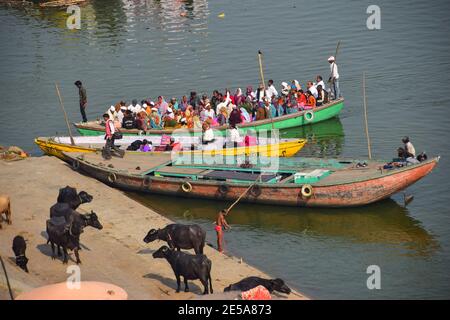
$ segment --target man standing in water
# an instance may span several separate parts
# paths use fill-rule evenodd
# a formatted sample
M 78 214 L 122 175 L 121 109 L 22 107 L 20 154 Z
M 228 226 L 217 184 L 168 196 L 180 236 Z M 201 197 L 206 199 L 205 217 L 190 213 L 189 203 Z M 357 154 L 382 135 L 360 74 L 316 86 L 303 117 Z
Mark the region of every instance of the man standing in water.
M 82 85 L 81 81 L 79 80 L 77 80 L 74 84 L 78 87 L 79 91 L 79 96 L 80 110 L 80 114 L 81 112 L 83 122 L 87 122 L 87 119 L 85 110 L 87 106 L 87 99 L 86 90 Z
M 217 240 L 218 250 L 221 254 L 223 252 L 223 248 L 222 244 L 223 240 L 223 229 L 228 230 L 231 228 L 228 224 L 225 218 L 225 217 L 228 213 L 228 210 L 224 209 L 218 213 L 215 223 L 216 223 L 215 229 L 217 234 Z

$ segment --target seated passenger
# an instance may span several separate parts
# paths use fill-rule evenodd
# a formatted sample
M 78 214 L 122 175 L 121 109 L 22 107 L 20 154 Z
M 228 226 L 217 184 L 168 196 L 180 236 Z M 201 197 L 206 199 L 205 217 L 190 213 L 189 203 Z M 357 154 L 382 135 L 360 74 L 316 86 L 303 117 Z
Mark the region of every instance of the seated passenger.
M 269 117 L 268 113 L 269 111 L 265 106 L 264 104 L 258 104 L 257 110 L 256 113 L 256 119 L 257 121 L 267 119 Z
M 130 110 L 127 110 L 123 119 L 122 124 L 122 128 L 127 129 L 132 129 L 136 128 L 136 126 L 135 119 Z
M 230 126 L 227 132 L 226 142 L 224 146 L 224 148 L 229 147 L 236 148 L 241 141 L 241 137 L 240 136 L 239 131 L 236 127 L 236 126 L 230 124 Z
M 256 131 L 252 129 L 249 129 L 247 132 L 246 136 L 244 138 L 244 144 L 246 147 L 250 146 L 254 146 L 258 144 L 257 141 Z
M 142 152 L 148 152 L 152 151 L 153 148 L 151 140 L 150 142 L 145 139 L 142 142 L 142 143 L 139 149 Z
M 208 122 L 204 122 L 202 128 L 203 132 L 202 137 L 202 144 L 208 144 L 215 141 L 214 133 Z
M 305 109 L 311 109 L 316 107 L 316 100 L 314 96 L 313 95 L 309 89 L 306 94 L 307 98 L 307 102 L 305 106 Z
M 316 102 L 316 106 L 322 106 L 325 102 L 325 91 L 323 90 L 321 85 L 319 85 L 317 86 L 318 96 Z
M 181 151 L 182 149 L 181 143 L 180 142 L 176 142 L 174 138 L 172 136 L 170 139 L 170 144 L 168 144 L 166 150 L 169 151 Z
M 307 98 L 302 89 L 298 91 L 297 96 L 297 102 L 299 107 L 303 107 L 305 106 L 307 102 Z
M 236 126 L 236 125 L 241 123 L 242 121 L 240 110 L 234 105 L 233 104 L 233 108 L 231 112 L 229 117 L 229 121 L 228 121 L 230 125 L 232 125 Z

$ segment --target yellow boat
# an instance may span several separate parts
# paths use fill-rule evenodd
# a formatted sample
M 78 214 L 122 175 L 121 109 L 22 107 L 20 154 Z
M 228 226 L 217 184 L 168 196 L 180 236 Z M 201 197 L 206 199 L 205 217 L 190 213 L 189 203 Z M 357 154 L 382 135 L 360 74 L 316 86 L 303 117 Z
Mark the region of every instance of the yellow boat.
M 222 142 L 218 141 L 219 148 L 204 150 L 194 150 L 186 149 L 178 153 L 185 155 L 185 154 L 212 156 L 220 155 L 225 156 L 256 155 L 266 157 L 292 157 L 301 150 L 308 140 L 304 139 L 281 139 L 278 141 L 268 138 L 254 146 L 230 148 L 222 148 Z M 67 160 L 63 152 L 80 152 L 84 153 L 101 151 L 104 144 L 103 137 L 89 137 L 81 136 L 74 138 L 75 145 L 71 145 L 69 137 L 41 137 L 35 138 L 35 142 L 43 152 L 47 155 L 55 156 L 65 161 Z M 133 136 L 131 141 L 128 137 L 127 141 L 117 140 L 116 144 L 123 148 L 129 145 L 133 141 L 139 137 Z M 126 151 L 127 153 L 142 154 L 146 154 L 145 152 L 135 151 Z M 170 151 L 153 151 L 150 153 L 170 153 Z M 182 145 L 187 146 L 186 141 L 181 141 Z M 198 145 L 202 145 L 197 143 L 189 143 L 189 147 L 193 144 Z M 148 137 L 143 137 L 149 141 L 152 140 Z M 194 137 L 186 137 L 186 139 L 191 139 Z M 158 144 L 151 142 L 154 146 Z

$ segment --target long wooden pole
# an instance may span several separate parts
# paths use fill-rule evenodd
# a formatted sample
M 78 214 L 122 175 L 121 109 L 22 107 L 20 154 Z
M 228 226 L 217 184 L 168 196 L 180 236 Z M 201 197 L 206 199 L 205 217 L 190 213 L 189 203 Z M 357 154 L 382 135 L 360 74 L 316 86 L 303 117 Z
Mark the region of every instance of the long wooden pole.
M 369 159 L 372 159 L 371 150 L 371 146 L 368 128 L 368 123 L 367 108 L 366 91 L 365 76 L 365 72 L 363 72 L 363 99 L 364 111 L 365 125 L 366 139 L 367 137 L 368 153 Z
M 266 92 L 264 76 L 263 72 L 262 59 L 262 54 L 261 50 L 258 50 L 258 57 L 259 63 L 260 75 L 263 86 L 264 93 Z M 270 108 L 269 109 L 269 113 L 271 121 L 272 129 L 274 129 L 274 126 L 272 114 Z
M 72 145 L 76 145 L 75 144 L 72 134 L 68 119 L 67 114 L 64 107 L 61 95 L 60 94 L 59 88 L 57 83 L 55 81 L 55 87 L 57 92 L 58 98 L 59 96 L 59 101 L 63 111 L 67 127 L 68 127 L 69 133 L 70 138 L 71 142 Z
M 9 293 L 10 295 L 11 300 L 14 300 L 14 298 L 10 284 L 9 279 L 2 257 L 0 255 L 0 260 L 5 276 Z
M 229 212 L 241 199 L 257 182 L 260 178 L 262 174 L 262 172 L 253 183 L 245 190 L 231 206 L 226 209 L 228 215 Z

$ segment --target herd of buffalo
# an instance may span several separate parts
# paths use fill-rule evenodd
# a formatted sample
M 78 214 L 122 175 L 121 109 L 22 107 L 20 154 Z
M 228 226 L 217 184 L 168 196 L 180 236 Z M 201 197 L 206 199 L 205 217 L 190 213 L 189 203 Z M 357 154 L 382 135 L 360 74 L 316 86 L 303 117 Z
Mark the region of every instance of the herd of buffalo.
M 211 274 L 212 262 L 203 252 L 207 232 L 198 225 L 171 224 L 161 229 L 151 229 L 143 240 L 146 244 L 156 240 L 161 240 L 167 243 L 153 253 L 153 258 L 159 258 L 166 259 L 175 274 L 177 285 L 176 293 L 180 291 L 181 277 L 183 277 L 185 292 L 189 292 L 188 280 L 199 280 L 204 287 L 203 294 L 213 293 Z M 80 244 L 80 237 L 85 227 L 92 227 L 99 230 L 103 228 L 96 213 L 92 211 L 86 214 L 78 213 L 77 209 L 81 204 L 91 202 L 94 198 L 85 191 L 78 192 L 75 188 L 68 186 L 60 189 L 57 201 L 50 209 L 50 218 L 46 222 L 46 229 L 48 237 L 47 244 L 51 244 L 52 254 L 52 259 L 56 259 L 55 248 L 59 257 L 63 255 L 63 263 L 68 264 L 68 250 L 74 251 L 77 264 L 82 263 L 79 256 Z M 247 277 L 236 283 L 230 285 L 223 291 L 246 291 L 261 285 L 271 292 L 276 291 L 288 294 L 292 291 L 281 279 L 265 279 L 258 277 Z M 28 273 L 28 259 L 25 254 L 26 248 L 26 240 L 20 235 L 13 238 L 13 250 L 16 257 L 16 264 Z M 181 251 L 181 249 L 188 250 L 193 249 L 196 254 L 191 254 Z M 8 200 L 9 217 L 10 223 L 10 205 Z

